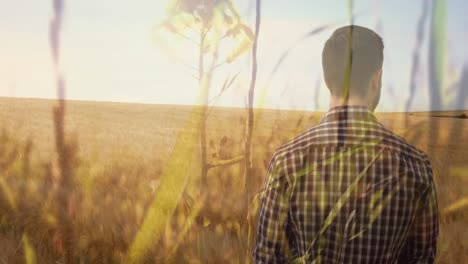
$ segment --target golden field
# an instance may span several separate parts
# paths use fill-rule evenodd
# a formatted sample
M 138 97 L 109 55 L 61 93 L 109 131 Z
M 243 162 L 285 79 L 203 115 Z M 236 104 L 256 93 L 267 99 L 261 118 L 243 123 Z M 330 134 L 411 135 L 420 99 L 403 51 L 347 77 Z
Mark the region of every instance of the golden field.
M 73 178 L 68 190 L 61 190 L 57 185 L 57 158 L 52 111 L 57 102 L 52 100 L 0 98 L 0 263 L 51 263 L 63 261 L 63 240 L 57 228 L 58 224 L 56 194 L 62 192 L 66 194 L 71 236 L 71 254 L 77 263 L 123 263 L 150 207 L 159 201 L 152 202 L 159 190 L 160 178 L 176 144 L 177 134 L 183 130 L 193 107 L 185 106 L 70 101 L 66 103 L 65 129 L 67 138 L 73 145 L 72 151 L 77 157 L 70 157 Z M 185 190 L 169 223 L 165 224 L 163 234 L 154 241 L 145 241 L 153 245 L 143 261 L 151 263 L 242 263 L 250 261 L 256 209 L 254 200 L 248 214 L 243 206 L 243 161 L 209 170 L 206 186 L 200 186 L 200 162 L 196 155 L 189 167 L 188 176 L 183 184 Z M 450 118 L 464 111 L 447 112 L 393 113 L 376 113 L 377 118 L 390 129 L 403 136 L 411 143 L 428 153 L 431 160 L 438 193 L 440 216 L 440 231 L 437 263 L 468 263 L 468 127 L 468 119 Z M 266 167 L 275 149 L 302 131 L 318 122 L 324 113 L 276 110 L 256 110 L 253 139 L 253 175 L 248 182 L 252 189 L 258 191 L 264 179 Z M 230 159 L 242 155 L 247 109 L 217 107 L 210 110 L 207 121 L 208 162 Z M 201 192 L 205 199 L 198 199 Z

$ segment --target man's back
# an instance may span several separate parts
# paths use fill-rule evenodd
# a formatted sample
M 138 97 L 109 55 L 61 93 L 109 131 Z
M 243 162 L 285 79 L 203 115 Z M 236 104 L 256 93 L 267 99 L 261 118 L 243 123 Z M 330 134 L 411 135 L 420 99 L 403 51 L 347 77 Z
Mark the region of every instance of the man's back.
M 311 128 L 278 149 L 270 163 L 263 193 L 257 230 L 257 243 L 254 253 L 255 260 L 259 263 L 281 263 L 290 260 L 302 260 L 308 263 L 318 260 L 323 263 L 395 263 L 398 259 L 399 263 L 433 263 L 435 256 L 438 230 L 437 211 L 437 203 L 430 164 L 426 155 L 383 127 L 364 106 L 339 106 L 331 109 L 322 119 L 319 125 Z

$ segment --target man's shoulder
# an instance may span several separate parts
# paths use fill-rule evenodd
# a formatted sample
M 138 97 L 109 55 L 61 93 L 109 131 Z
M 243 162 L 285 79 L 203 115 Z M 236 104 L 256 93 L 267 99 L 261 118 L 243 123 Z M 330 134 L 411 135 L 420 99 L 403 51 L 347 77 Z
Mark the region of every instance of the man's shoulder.
M 270 162 L 277 166 L 279 163 L 284 162 L 293 163 L 297 164 L 302 163 L 306 154 L 311 147 L 319 142 L 317 139 L 320 136 L 319 131 L 320 126 L 319 125 L 310 127 L 297 135 L 293 138 L 287 141 L 278 147 L 275 151 Z
M 273 155 L 272 161 L 283 161 L 287 158 L 302 158 L 313 147 L 327 145 L 334 142 L 328 139 L 330 135 L 336 128 L 323 124 L 319 124 L 309 128 L 281 145 L 279 148 L 277 148 Z M 383 125 L 379 124 L 371 127 L 374 131 L 372 134 L 383 139 L 378 145 L 384 147 L 388 151 L 393 152 L 395 155 L 407 157 L 419 162 L 430 163 L 428 155 L 425 152 L 409 142 L 403 137 L 390 130 Z
M 280 158 L 290 156 L 292 155 L 301 153 L 305 148 L 309 147 L 311 142 L 316 134 L 313 127 L 302 132 L 293 138 L 284 143 L 278 148 L 276 150 L 273 156 L 273 157 Z
M 428 155 L 422 150 L 406 140 L 403 136 L 399 135 L 383 126 L 381 127 L 384 138 L 383 145 L 391 151 L 395 152 L 395 154 L 399 155 L 403 155 L 424 163 L 429 161 Z

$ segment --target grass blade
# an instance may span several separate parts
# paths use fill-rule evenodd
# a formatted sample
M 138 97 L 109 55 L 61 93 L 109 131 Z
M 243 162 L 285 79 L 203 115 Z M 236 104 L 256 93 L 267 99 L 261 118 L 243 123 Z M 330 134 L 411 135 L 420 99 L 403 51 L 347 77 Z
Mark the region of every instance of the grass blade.
M 187 173 L 193 160 L 195 151 L 198 144 L 198 140 L 200 133 L 200 126 L 204 118 L 203 111 L 203 107 L 194 107 L 189 118 L 188 122 L 182 131 L 177 135 L 176 144 L 168 162 L 162 174 L 160 185 L 155 197 L 148 210 L 142 225 L 137 234 L 128 252 L 126 263 L 140 263 L 144 261 L 145 256 L 148 251 L 160 237 L 166 225 L 173 213 L 183 192 L 188 177 Z M 200 95 L 198 101 L 202 101 L 206 96 L 208 89 L 207 77 L 204 77 L 202 82 Z
M 430 33 L 429 54 L 429 84 L 430 102 L 431 110 L 440 110 L 443 106 L 444 101 L 442 97 L 442 90 L 444 86 L 447 61 L 447 9 L 445 0 L 433 0 L 432 17 Z
M 416 91 L 416 78 L 419 70 L 420 60 L 420 51 L 423 44 L 424 38 L 424 32 L 426 21 L 428 14 L 429 10 L 429 6 L 428 1 L 422 1 L 423 6 L 422 7 L 423 9 L 417 25 L 416 43 L 413 52 L 413 58 L 411 71 L 410 82 L 410 92 L 405 107 L 405 111 L 409 111 L 410 106 L 411 106 L 414 95 Z
M 375 162 L 382 152 L 383 152 L 384 148 L 382 148 L 377 154 L 367 165 L 360 173 L 341 196 L 332 209 L 329 213 L 323 224 L 321 229 L 316 235 L 309 246 L 307 250 L 305 256 L 311 250 L 317 238 L 322 237 L 325 232 L 331 224 L 345 203 L 349 198 L 359 182 L 363 178 L 367 171 Z
M 35 251 L 27 235 L 25 234 L 23 234 L 22 238 L 24 253 L 25 259 L 25 263 L 28 264 L 35 264 L 36 262 L 36 256 Z

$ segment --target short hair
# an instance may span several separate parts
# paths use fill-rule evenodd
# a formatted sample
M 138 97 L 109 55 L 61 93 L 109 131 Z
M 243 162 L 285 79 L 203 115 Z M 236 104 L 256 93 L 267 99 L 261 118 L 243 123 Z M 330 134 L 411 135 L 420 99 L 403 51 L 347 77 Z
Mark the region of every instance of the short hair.
M 351 61 L 349 85 L 349 95 L 360 96 L 365 96 L 368 92 L 369 83 L 373 75 L 382 68 L 383 62 L 383 52 L 384 46 L 382 38 L 375 32 L 365 27 L 354 25 L 350 25 L 335 30 L 329 39 L 325 43 L 322 54 L 322 63 L 326 84 L 333 96 L 344 96 L 345 80 L 349 53 L 348 45 L 351 44 Z M 351 35 L 351 43 L 348 42 Z

